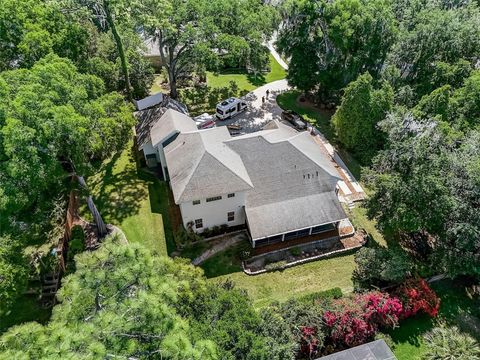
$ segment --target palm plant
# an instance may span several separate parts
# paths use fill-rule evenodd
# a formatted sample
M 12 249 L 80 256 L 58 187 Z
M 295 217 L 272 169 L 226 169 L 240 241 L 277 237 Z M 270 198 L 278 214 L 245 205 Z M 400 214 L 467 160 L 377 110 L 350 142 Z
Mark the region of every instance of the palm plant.
M 442 325 L 433 329 L 425 335 L 426 346 L 427 350 L 423 357 L 423 360 L 480 360 L 480 345 L 474 338 L 467 334 L 461 332 L 456 326 L 448 327 Z

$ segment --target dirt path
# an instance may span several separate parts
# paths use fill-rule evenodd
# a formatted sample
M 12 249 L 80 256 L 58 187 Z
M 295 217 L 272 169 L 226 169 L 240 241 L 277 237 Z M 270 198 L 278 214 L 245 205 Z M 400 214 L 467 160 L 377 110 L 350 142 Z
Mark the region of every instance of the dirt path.
M 220 252 L 224 250 L 245 240 L 247 235 L 243 232 L 240 233 L 237 233 L 233 235 L 225 235 L 225 240 L 215 245 L 211 248 L 207 250 L 199 256 L 192 261 L 192 264 L 198 266 L 209 258 Z

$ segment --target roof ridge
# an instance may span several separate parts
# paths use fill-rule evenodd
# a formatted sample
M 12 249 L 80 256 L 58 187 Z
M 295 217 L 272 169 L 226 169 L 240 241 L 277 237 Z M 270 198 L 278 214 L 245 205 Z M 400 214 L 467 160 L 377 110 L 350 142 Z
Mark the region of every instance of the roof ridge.
M 245 169 L 245 172 L 246 170 L 249 181 L 250 182 L 245 181 L 238 173 L 226 165 L 213 154 L 208 151 L 205 151 L 205 153 L 208 153 L 211 157 L 215 159 L 215 161 L 219 163 L 222 167 L 226 168 L 227 170 L 231 172 L 242 181 L 247 185 L 252 188 L 254 187 L 247 170 Z M 245 165 L 243 163 L 240 156 L 240 162 L 241 160 L 242 164 L 245 168 Z M 232 151 L 238 156 L 239 156 L 235 151 L 231 150 Z
M 190 172 L 188 176 L 185 180 L 185 186 L 183 186 L 183 188 L 177 200 L 178 201 L 180 202 L 180 200 L 182 197 L 185 191 L 186 187 L 186 185 L 188 185 L 193 175 L 204 157 L 206 152 L 205 148 L 204 146 L 204 151 L 201 157 L 200 156 L 197 162 L 193 168 L 193 171 Z M 184 145 L 185 142 L 182 139 L 183 143 L 180 145 L 175 147 L 172 151 L 179 148 L 179 147 Z

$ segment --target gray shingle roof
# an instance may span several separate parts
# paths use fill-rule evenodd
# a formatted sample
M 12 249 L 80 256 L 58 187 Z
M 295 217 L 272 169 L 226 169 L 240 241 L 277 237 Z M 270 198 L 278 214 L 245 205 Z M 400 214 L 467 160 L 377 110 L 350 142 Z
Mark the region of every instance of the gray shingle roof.
M 172 109 L 184 114 L 188 114 L 186 106 L 179 102 L 174 100 L 164 94 L 161 98 L 161 102 L 153 106 L 146 109 L 135 112 L 134 114 L 137 119 L 137 123 L 135 127 L 137 138 L 137 144 L 140 151 L 144 145 L 150 141 L 150 131 L 168 109 Z
M 251 189 L 252 183 L 240 156 L 225 145 L 224 141 L 230 139 L 230 135 L 226 127 L 220 127 L 188 133 L 182 133 L 170 144 L 165 149 L 165 153 L 174 200 L 177 204 L 198 199 Z
M 156 146 L 162 141 L 170 134 L 176 131 L 183 133 L 184 132 L 190 132 L 198 130 L 196 124 L 193 119 L 188 116 L 177 111 L 172 109 L 167 109 L 157 122 L 153 126 L 150 131 L 150 137 L 152 145 Z
M 234 138 L 225 143 L 239 154 L 249 174 L 253 184 L 253 189 L 247 192 L 245 209 L 252 238 L 256 239 L 308 227 L 337 221 L 347 217 L 342 209 L 335 192 L 336 183 L 340 179 L 329 159 L 322 153 L 313 139 L 307 132 L 301 133 L 286 131 L 281 124 L 277 130 L 272 129 Z
M 316 360 L 395 360 L 397 359 L 388 346 L 384 340 L 378 340 L 368 343 L 349 349 L 326 356 L 322 357 Z

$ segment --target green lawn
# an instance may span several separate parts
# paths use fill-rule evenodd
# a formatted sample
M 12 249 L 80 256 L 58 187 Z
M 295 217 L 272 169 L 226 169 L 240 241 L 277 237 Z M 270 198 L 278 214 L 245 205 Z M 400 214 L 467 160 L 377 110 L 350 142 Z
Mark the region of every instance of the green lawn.
M 270 53 L 270 70 L 267 74 L 262 74 L 257 77 L 255 77 L 243 71 L 238 70 L 224 71 L 217 74 L 212 72 L 207 72 L 207 85 L 214 88 L 228 87 L 230 81 L 235 81 L 239 88 L 240 92 L 245 91 L 252 91 L 258 87 L 274 81 L 284 79 L 286 76 L 286 72 L 278 63 Z
M 168 185 L 157 180 L 154 176 L 138 170 L 131 144 L 130 142 L 125 150 L 104 163 L 96 173 L 87 180 L 93 194 L 95 202 L 105 221 L 118 226 L 124 231 L 129 242 L 139 242 L 162 255 L 173 251 L 173 240 L 171 226 L 168 215 Z
M 467 315 L 476 320 L 480 324 L 480 299 L 473 300 L 467 297 L 462 285 L 450 280 L 445 280 L 431 285 L 441 299 L 440 311 L 437 319 L 432 319 L 427 316 L 421 316 L 403 321 L 398 328 L 389 332 L 395 346 L 393 351 L 399 360 L 413 360 L 420 359 L 425 350 L 423 335 L 435 326 L 437 321 L 443 321 L 450 325 L 456 325 L 461 329 L 468 331 L 465 327 L 466 322 L 464 316 Z
M 316 292 L 338 287 L 345 293 L 351 292 L 353 288 L 351 277 L 354 266 L 353 254 L 318 261 L 290 268 L 283 271 L 271 272 L 254 276 L 247 275 L 242 271 L 238 260 L 232 260 L 231 253 L 236 250 L 229 249 L 224 253 L 218 254 L 205 262 L 202 267 L 210 281 L 224 281 L 228 279 L 232 280 L 238 288 L 246 289 L 253 301 L 254 307 L 263 307 L 274 301 L 285 301 L 293 297 L 297 297 Z M 211 277 L 218 274 L 222 275 Z
M 366 213 L 366 209 L 358 205 L 355 208 L 346 210 L 348 217 L 356 229 L 361 228 L 365 230 L 373 239 L 377 244 L 383 246 L 387 246 L 387 242 L 382 234 L 376 227 L 376 221 L 369 220 Z
M 271 301 L 284 301 L 290 298 L 304 295 L 337 287 L 341 288 L 343 293 L 347 293 L 353 291 L 352 274 L 355 267 L 354 258 L 352 254 L 321 260 L 287 269 L 280 272 L 271 272 L 254 276 L 247 275 L 242 271 L 239 253 L 246 244 L 240 244 L 216 255 L 204 262 L 201 266 L 210 281 L 224 281 L 228 279 L 232 280 L 237 287 L 246 289 L 253 300 L 255 307 L 267 306 Z M 375 226 L 375 222 L 370 220 L 366 216 L 366 209 L 357 207 L 348 211 L 349 217 L 356 227 L 364 228 L 371 236 L 373 240 L 368 246 L 387 245 L 384 238 Z

